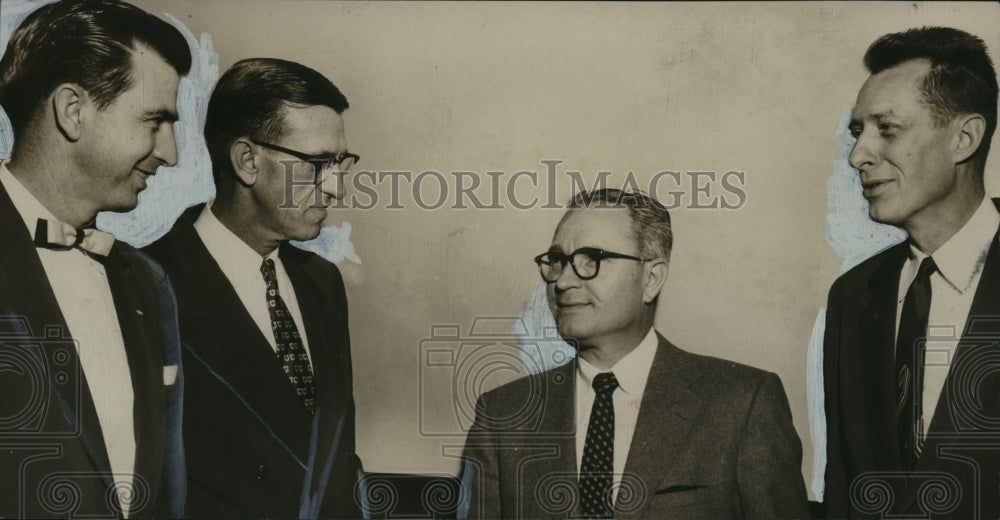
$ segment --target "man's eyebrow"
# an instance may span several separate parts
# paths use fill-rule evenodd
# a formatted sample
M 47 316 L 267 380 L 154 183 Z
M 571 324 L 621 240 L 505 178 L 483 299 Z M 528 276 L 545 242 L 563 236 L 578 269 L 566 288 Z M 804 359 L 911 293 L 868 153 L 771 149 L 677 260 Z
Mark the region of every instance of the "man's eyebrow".
M 882 119 L 896 116 L 896 114 L 891 110 L 887 110 L 889 111 L 871 114 L 872 119 Z
M 144 119 L 157 119 L 173 123 L 179 120 L 178 112 L 166 109 L 160 109 L 156 110 L 149 111 L 144 114 Z
M 890 117 L 895 117 L 896 115 L 892 109 L 882 112 L 877 112 L 868 114 L 862 119 L 873 120 L 877 120 Z M 851 124 L 859 123 L 860 125 L 862 118 L 852 117 Z

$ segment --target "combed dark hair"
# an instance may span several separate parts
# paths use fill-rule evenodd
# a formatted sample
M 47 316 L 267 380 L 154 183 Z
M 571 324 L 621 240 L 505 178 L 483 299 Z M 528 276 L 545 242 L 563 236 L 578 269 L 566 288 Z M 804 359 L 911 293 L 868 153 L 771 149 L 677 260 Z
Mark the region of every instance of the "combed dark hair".
M 569 205 L 569 209 L 596 208 L 627 208 L 631 219 L 633 233 L 639 244 L 639 253 L 642 258 L 662 257 L 669 262 L 673 241 L 670 216 L 666 207 L 656 200 L 640 190 L 627 192 L 609 187 L 591 192 L 584 190 L 575 195 Z
M 349 107 L 347 99 L 329 79 L 309 67 L 290 61 L 268 58 L 252 58 L 239 61 L 224 73 L 215 86 L 208 105 L 204 134 L 212 162 L 216 185 L 233 173 L 228 150 L 236 138 L 244 137 L 273 142 L 281 138 L 285 131 L 284 107 L 291 105 L 328 106 L 340 114 Z
M 998 84 L 994 67 L 983 40 L 963 31 L 946 27 L 922 27 L 882 36 L 871 45 L 864 56 L 865 66 L 873 75 L 912 59 L 928 59 L 931 63 L 931 70 L 923 80 L 921 85 L 924 101 L 930 108 L 938 125 L 944 125 L 960 114 L 982 114 L 986 120 L 986 132 L 975 157 L 984 164 L 997 123 Z
M 12 34 L 7 48 L 0 62 L 0 102 L 7 114 L 16 137 L 31 120 L 44 100 L 62 83 L 76 83 L 86 90 L 98 109 L 104 109 L 133 85 L 132 68 L 132 53 L 140 43 L 155 51 L 181 75 L 188 74 L 192 60 L 189 48 L 182 34 L 168 23 L 132 5 L 116 0 L 64 0 L 43 6 L 29 14 Z

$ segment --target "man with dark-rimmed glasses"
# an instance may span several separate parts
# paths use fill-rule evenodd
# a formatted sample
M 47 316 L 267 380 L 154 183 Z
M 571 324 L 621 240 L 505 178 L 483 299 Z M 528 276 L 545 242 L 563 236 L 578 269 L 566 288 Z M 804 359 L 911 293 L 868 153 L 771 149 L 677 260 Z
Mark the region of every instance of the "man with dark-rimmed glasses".
M 801 449 L 781 382 L 775 374 L 727 361 L 688 353 L 672 345 L 653 328 L 657 302 L 666 277 L 673 242 L 668 211 L 657 201 L 640 192 L 604 189 L 578 194 L 556 229 L 549 251 L 535 257 L 560 335 L 578 349 L 576 362 L 515 381 L 482 395 L 477 404 L 477 416 L 466 443 L 463 481 L 470 483 L 469 518 L 612 517 L 657 518 L 803 518 L 808 516 L 805 488 L 800 471 Z
M 186 381 L 184 428 L 189 480 L 186 514 L 197 517 L 360 518 L 354 491 L 361 467 L 355 452 L 354 409 L 346 295 L 340 272 L 331 262 L 291 246 L 288 241 L 316 238 L 331 206 L 344 196 L 344 176 L 360 157 L 347 151 L 342 112 L 349 107 L 346 98 L 329 80 L 311 68 L 285 60 L 257 58 L 238 61 L 218 81 L 209 102 L 205 130 L 217 191 L 215 199 L 187 211 L 163 239 L 146 248 L 164 267 L 176 287 Z

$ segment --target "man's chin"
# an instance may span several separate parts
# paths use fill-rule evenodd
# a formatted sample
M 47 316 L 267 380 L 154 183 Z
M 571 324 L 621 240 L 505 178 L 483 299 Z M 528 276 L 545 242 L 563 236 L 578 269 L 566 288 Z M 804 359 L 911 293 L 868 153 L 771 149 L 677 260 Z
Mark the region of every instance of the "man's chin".
M 100 210 L 101 211 L 120 213 L 125 213 L 134 210 L 138 204 L 138 195 L 129 200 L 116 201 L 105 207 Z
M 289 237 L 289 240 L 293 240 L 301 242 L 306 242 L 314 239 L 318 237 L 322 228 L 319 224 L 314 226 L 306 226 L 292 237 Z
M 898 218 L 896 218 L 887 211 L 871 206 L 870 205 L 868 213 L 869 218 L 873 221 L 880 224 L 896 226 L 900 226 L 901 224 Z

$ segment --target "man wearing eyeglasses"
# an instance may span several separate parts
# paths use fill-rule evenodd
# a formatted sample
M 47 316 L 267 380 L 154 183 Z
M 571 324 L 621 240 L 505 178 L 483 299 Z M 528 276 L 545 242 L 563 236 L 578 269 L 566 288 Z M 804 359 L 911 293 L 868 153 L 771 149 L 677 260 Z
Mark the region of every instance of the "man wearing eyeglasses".
M 805 488 L 800 471 L 801 447 L 780 380 L 774 374 L 723 360 L 687 353 L 671 344 L 653 328 L 656 306 L 667 274 L 672 245 L 670 217 L 663 205 L 644 194 L 607 189 L 577 194 L 556 230 L 549 251 L 534 258 L 547 285 L 548 301 L 562 337 L 578 348 L 576 362 L 516 381 L 482 395 L 477 405 L 477 417 L 466 442 L 464 480 L 471 483 L 468 518 L 803 518 L 808 516 Z
M 289 240 L 309 240 L 318 236 L 329 206 L 344 196 L 344 175 L 359 158 L 347 151 L 342 112 L 349 107 L 346 98 L 327 78 L 306 66 L 279 59 L 248 59 L 236 63 L 219 79 L 209 102 L 205 131 L 217 192 L 215 199 L 186 211 L 163 239 L 146 248 L 164 267 L 176 287 L 186 381 L 184 428 L 189 480 L 186 514 L 197 517 L 278 517 L 283 518 L 360 517 L 353 492 L 361 467 L 355 452 L 354 408 L 346 297 L 342 277 L 333 263 L 289 245 Z

